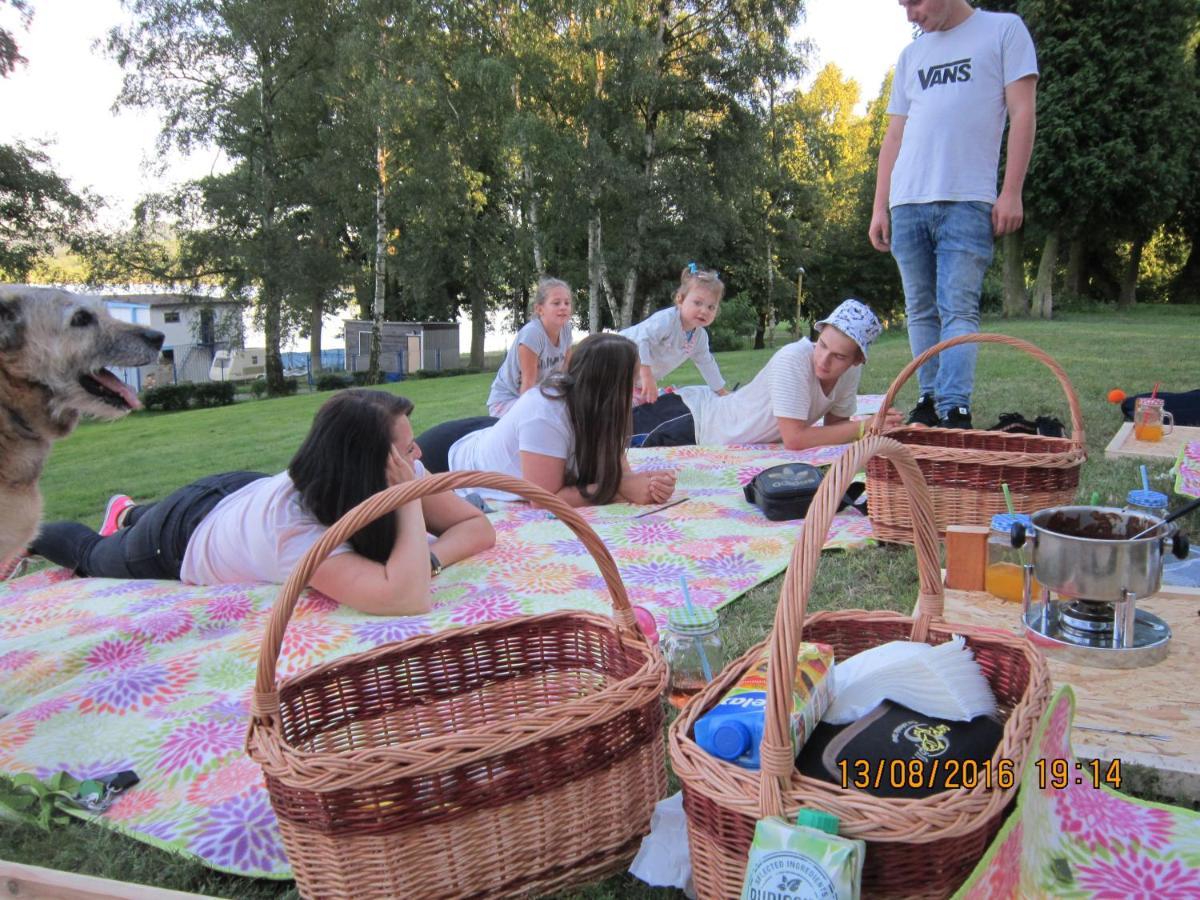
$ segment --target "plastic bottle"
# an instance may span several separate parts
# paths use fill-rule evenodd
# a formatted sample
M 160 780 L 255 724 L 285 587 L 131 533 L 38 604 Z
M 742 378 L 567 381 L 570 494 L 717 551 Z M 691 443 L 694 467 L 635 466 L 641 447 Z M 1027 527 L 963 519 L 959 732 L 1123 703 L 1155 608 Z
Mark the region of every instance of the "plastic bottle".
M 776 898 L 801 898 L 814 897 L 859 900 L 866 849 L 865 842 L 838 836 L 839 821 L 836 816 L 817 809 L 800 809 L 795 826 L 781 818 L 766 818 L 757 823 L 750 851 L 741 900 L 772 900 Z
M 712 755 L 753 771 L 760 767 L 759 751 L 765 726 L 764 714 L 767 699 L 769 648 L 765 648 L 759 659 L 714 707 L 697 720 L 694 731 L 697 743 Z M 797 752 L 819 722 L 831 699 L 829 674 L 834 664 L 833 648 L 825 644 L 801 643 L 794 678 L 790 726 L 793 748 Z

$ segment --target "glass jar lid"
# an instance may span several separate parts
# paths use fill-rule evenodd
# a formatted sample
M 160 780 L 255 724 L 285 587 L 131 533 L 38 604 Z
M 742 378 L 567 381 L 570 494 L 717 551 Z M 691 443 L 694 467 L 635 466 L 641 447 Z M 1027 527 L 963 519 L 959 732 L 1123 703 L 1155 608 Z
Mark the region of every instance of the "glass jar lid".
M 1126 504 L 1147 508 L 1165 508 L 1169 502 L 1166 494 L 1154 490 L 1136 489 L 1128 492 L 1126 500 Z
M 715 611 L 705 608 L 694 607 L 690 609 L 681 607 L 671 609 L 668 614 L 667 624 L 670 629 L 680 634 L 703 634 L 715 630 L 718 626 L 718 617 Z
M 1018 523 L 1024 525 L 1026 529 L 1033 529 L 1033 523 L 1030 515 L 1021 513 L 1004 513 L 993 515 L 990 526 L 991 530 L 1005 533 L 1006 535 L 1011 533 L 1012 525 Z

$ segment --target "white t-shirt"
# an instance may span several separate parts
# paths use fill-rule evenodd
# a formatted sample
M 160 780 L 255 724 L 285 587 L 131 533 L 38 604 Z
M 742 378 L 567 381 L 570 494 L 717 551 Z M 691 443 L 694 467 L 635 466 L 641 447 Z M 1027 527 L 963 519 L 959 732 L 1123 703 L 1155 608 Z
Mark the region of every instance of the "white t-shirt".
M 952 30 L 925 33 L 903 49 L 896 67 L 887 114 L 906 117 L 900 150 L 891 175 L 889 206 L 942 201 L 980 201 L 993 204 L 997 197 L 997 177 L 1001 142 L 1006 116 L 1005 87 L 1021 78 L 1038 73 L 1034 45 L 1024 22 L 1014 14 L 977 10 Z
M 796 419 L 811 425 L 829 413 L 847 419 L 856 412 L 856 394 L 862 371 L 862 365 L 852 366 L 841 376 L 827 397 L 813 371 L 813 343 L 805 338 L 780 348 L 750 383 L 736 392 L 721 397 L 703 386 L 690 386 L 679 389 L 681 398 L 693 413 L 697 445 L 725 445 L 739 443 L 773 443 L 781 440 L 777 417 Z
M 656 381 L 662 379 L 689 358 L 693 360 L 709 387 L 715 391 L 724 387 L 725 381 L 709 348 L 709 341 L 706 329 L 697 326 L 689 335 L 683 330 L 678 305 L 657 312 L 641 322 L 619 332 L 637 344 L 641 366 L 649 366 Z
M 204 585 L 261 582 L 281 584 L 287 580 L 296 564 L 327 530 L 304 506 L 288 472 L 284 471 L 274 476 L 256 480 L 224 498 L 202 520 L 190 538 L 182 561 L 180 580 L 189 584 Z M 348 542 L 335 547 L 328 558 L 354 550 Z M 413 462 L 416 477 L 423 477 L 427 472 L 418 460 Z
M 487 402 L 489 408 L 495 405 L 514 401 L 520 395 L 521 377 L 519 347 L 524 345 L 534 352 L 538 359 L 538 384 L 550 374 L 563 368 L 567 351 L 572 344 L 572 331 L 569 323 L 561 329 L 557 343 L 552 343 L 540 319 L 536 317 L 522 327 L 497 372 Z
M 574 468 L 574 437 L 565 400 L 545 396 L 540 388 L 534 388 L 521 395 L 517 401 L 495 425 L 467 434 L 452 444 L 447 454 L 450 471 L 476 470 L 497 472 L 518 477 L 522 475 L 520 452 L 525 451 L 565 460 L 568 472 Z M 506 492 L 481 489 L 477 491 L 487 499 L 520 499 Z

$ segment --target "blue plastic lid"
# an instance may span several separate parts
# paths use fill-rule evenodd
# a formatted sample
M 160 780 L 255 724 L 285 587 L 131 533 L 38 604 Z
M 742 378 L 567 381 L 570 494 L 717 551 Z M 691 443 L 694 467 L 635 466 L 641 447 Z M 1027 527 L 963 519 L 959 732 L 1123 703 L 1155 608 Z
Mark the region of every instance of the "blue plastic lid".
M 742 722 L 736 721 L 729 721 L 718 726 L 711 735 L 712 752 L 719 757 L 726 760 L 734 760 L 740 757 L 750 748 L 751 740 L 750 732 Z
M 1005 514 L 996 514 L 992 517 L 990 527 L 994 531 L 1000 531 L 1007 534 L 1011 533 L 1012 524 L 1019 523 L 1023 525 L 1028 529 L 1032 529 L 1033 525 L 1031 515 L 1018 513 L 1014 514 L 1003 513 Z
M 1168 505 L 1168 498 L 1166 494 L 1157 491 L 1141 489 L 1130 490 L 1126 499 L 1127 504 L 1151 509 L 1164 508 Z

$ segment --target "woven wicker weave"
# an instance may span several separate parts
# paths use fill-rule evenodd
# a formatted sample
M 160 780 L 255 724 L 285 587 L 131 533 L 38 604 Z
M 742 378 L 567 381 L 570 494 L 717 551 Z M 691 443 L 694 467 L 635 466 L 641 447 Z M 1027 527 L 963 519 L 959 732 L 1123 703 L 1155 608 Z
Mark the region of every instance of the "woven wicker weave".
M 984 628 L 944 623 L 937 539 L 927 490 L 909 450 L 889 438 L 869 437 L 851 446 L 826 477 L 813 502 L 787 571 L 771 637 L 739 658 L 687 705 L 668 732 L 672 766 L 683 785 L 694 879 L 699 897 L 715 900 L 740 896 L 754 824 L 760 817 L 795 814 L 801 806 L 824 809 L 839 816 L 842 835 L 867 840 L 862 896 L 940 898 L 949 896 L 976 865 L 1013 802 L 1034 730 L 1050 698 L 1050 682 L 1044 658 L 1026 639 Z M 1011 761 L 1012 787 L 981 784 L 920 799 L 882 798 L 804 776 L 794 769 L 794 754 L 786 724 L 790 710 L 792 670 L 800 640 L 828 642 L 839 660 L 891 640 L 945 641 L 955 634 L 965 635 L 995 694 L 1006 726 L 992 762 Z M 918 614 L 915 619 L 888 612 L 844 611 L 819 613 L 806 619 L 806 608 L 825 538 L 840 498 L 862 464 L 877 455 L 892 461 L 911 495 L 920 585 Z M 771 660 L 761 772 L 748 771 L 709 755 L 694 740 L 694 724 L 744 673 L 769 643 Z M 775 666 L 782 658 L 793 665 Z
M 871 422 L 867 434 L 884 434 L 906 445 L 916 459 L 932 496 L 935 523 L 940 534 L 951 524 L 989 525 L 992 515 L 1008 511 L 1000 485 L 1007 482 L 1016 510 L 1027 512 L 1073 502 L 1078 488 L 1080 469 L 1086 457 L 1082 416 L 1078 398 L 1064 370 L 1052 357 L 1028 342 L 1003 335 L 976 333 L 953 338 L 936 344 L 905 367 L 893 382 L 878 413 Z M 1058 438 L 991 431 L 905 426 L 884 431 L 884 418 L 903 385 L 925 362 L 945 349 L 968 343 L 1004 344 L 1024 351 L 1053 371 L 1067 397 L 1071 421 L 1071 437 Z M 908 496 L 894 468 L 883 458 L 875 458 L 867 466 L 868 509 L 875 537 L 886 542 L 909 543 L 913 532 Z
M 654 805 L 666 792 L 661 694 L 666 684 L 666 664 L 639 631 L 613 559 L 580 514 L 549 493 L 516 478 L 473 471 L 425 477 L 381 492 L 348 512 L 301 560 L 280 593 L 260 651 L 247 751 L 261 766 L 299 889 L 304 897 L 492 897 L 544 892 L 596 878 L 626 864 L 647 830 Z M 460 487 L 489 487 L 519 494 L 552 512 L 579 537 L 594 559 L 613 599 L 614 617 L 568 611 L 514 618 L 405 640 L 324 664 L 276 685 L 275 673 L 284 632 L 302 588 L 327 554 L 365 524 L 418 497 Z

